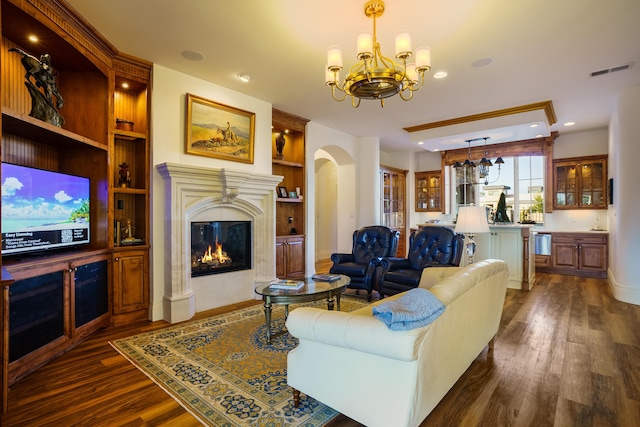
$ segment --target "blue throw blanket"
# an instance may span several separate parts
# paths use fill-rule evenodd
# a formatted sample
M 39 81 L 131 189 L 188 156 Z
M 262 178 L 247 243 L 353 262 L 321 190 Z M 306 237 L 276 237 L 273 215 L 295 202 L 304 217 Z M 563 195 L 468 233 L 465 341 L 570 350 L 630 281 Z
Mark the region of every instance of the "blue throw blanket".
M 372 308 L 373 316 L 385 323 L 390 330 L 397 331 L 403 331 L 428 325 L 437 319 L 445 310 L 445 306 L 428 290 L 421 288 L 415 288 L 408 291 L 400 297 L 394 300 L 383 302 Z

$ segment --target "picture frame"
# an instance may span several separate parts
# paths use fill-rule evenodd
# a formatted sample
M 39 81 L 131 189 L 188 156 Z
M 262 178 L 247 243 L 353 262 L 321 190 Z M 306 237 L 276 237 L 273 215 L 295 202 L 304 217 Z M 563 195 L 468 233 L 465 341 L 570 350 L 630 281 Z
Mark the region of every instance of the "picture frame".
M 289 196 L 289 194 L 287 188 L 283 186 L 279 186 L 278 189 L 278 194 L 279 198 L 288 198 Z
M 289 198 L 296 199 L 298 198 L 298 196 L 296 192 L 294 191 L 290 191 L 289 194 Z
M 213 101 L 192 94 L 186 93 L 185 153 L 220 159 L 253 164 L 254 158 L 255 113 L 250 112 Z

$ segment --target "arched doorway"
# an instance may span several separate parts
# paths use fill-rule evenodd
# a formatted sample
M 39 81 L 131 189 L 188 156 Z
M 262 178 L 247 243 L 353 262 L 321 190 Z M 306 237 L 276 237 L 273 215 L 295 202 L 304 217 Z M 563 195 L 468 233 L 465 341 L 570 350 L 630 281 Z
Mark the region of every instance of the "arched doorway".
M 355 160 L 343 149 L 336 146 L 325 146 L 314 153 L 315 218 L 315 261 L 327 259 L 335 252 L 341 252 L 350 250 L 351 244 L 351 236 L 355 227 L 355 200 L 353 196 L 355 192 Z

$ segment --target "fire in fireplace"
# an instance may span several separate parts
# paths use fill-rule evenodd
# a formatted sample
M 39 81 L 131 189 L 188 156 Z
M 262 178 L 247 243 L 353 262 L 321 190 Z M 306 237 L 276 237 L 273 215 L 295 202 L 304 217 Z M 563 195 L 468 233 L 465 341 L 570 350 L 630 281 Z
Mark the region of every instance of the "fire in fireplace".
M 213 221 L 209 222 L 191 222 L 191 276 L 193 277 L 239 270 L 251 269 L 252 265 L 251 258 L 251 221 Z

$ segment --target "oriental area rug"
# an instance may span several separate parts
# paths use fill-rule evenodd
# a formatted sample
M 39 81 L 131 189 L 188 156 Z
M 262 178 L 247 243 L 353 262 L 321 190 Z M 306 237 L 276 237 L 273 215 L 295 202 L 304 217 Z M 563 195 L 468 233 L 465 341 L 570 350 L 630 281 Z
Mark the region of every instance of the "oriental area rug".
M 110 342 L 113 347 L 176 400 L 202 423 L 211 426 L 322 426 L 338 415 L 336 411 L 302 393 L 299 408 L 293 406 L 292 390 L 287 384 L 287 353 L 297 345 L 297 341 L 284 330 L 284 307 L 274 305 L 272 313 L 272 332 L 285 332 L 271 338 L 271 344 L 267 345 L 263 305 L 257 305 L 221 315 L 182 323 Z M 352 311 L 367 304 L 364 299 L 343 295 L 341 299 L 341 311 Z M 326 309 L 326 300 L 317 302 L 290 306 L 290 311 L 301 306 L 315 306 Z

